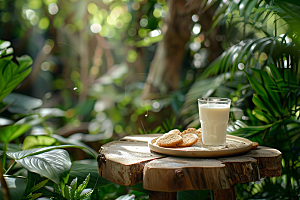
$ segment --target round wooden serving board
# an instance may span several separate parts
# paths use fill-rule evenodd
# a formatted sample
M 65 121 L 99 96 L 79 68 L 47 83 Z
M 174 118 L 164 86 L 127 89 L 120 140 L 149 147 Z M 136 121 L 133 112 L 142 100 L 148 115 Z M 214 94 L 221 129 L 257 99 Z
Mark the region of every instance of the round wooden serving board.
M 173 148 L 169 148 L 161 147 L 156 144 L 157 137 L 153 139 L 149 140 L 148 145 L 151 150 L 158 153 L 175 156 L 186 157 L 223 157 L 227 156 L 238 155 L 250 151 L 252 146 L 252 142 L 250 140 L 236 136 L 230 135 L 226 135 L 226 144 L 229 144 L 229 148 L 219 149 L 208 149 L 203 147 L 201 143 L 197 143 L 189 147 Z M 236 146 L 234 145 L 237 144 Z

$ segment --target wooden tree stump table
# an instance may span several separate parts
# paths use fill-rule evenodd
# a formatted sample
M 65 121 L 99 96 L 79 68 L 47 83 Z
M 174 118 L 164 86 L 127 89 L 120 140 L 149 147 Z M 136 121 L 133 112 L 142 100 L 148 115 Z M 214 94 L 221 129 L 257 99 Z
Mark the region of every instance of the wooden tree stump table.
M 122 185 L 130 186 L 142 182 L 144 189 L 148 190 L 150 199 L 161 200 L 176 199 L 176 191 L 193 190 L 213 190 L 215 199 L 235 199 L 234 186 L 239 183 L 245 183 L 259 180 L 264 177 L 271 177 L 280 176 L 281 172 L 281 160 L 282 156 L 281 152 L 276 149 L 260 146 L 256 150 L 252 150 L 245 154 L 238 156 L 219 158 L 190 158 L 170 156 L 151 152 L 148 146 L 148 141 L 163 134 L 149 134 L 145 135 L 128 136 L 123 138 L 119 141 L 110 142 L 102 146 L 98 158 L 98 170 L 100 175 L 110 181 Z

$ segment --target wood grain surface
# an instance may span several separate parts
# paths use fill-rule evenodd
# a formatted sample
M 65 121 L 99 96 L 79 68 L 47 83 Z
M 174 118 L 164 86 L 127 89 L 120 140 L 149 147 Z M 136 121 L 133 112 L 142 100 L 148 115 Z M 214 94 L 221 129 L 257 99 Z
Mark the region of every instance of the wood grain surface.
M 115 183 L 123 185 L 133 185 L 142 181 L 145 189 L 158 192 L 150 192 L 152 196 L 159 195 L 174 195 L 172 192 L 187 190 L 196 190 L 209 189 L 214 190 L 214 195 L 221 195 L 223 190 L 232 192 L 235 184 L 256 181 L 263 177 L 272 177 L 281 175 L 281 152 L 275 149 L 259 146 L 256 150 L 252 150 L 245 154 L 238 156 L 219 158 L 189 158 L 168 156 L 156 153 L 151 153 L 147 143 L 148 139 L 153 139 L 153 135 L 124 137 L 121 141 L 117 141 L 111 142 L 101 147 L 101 151 L 98 157 L 98 171 L 101 176 Z M 171 192 L 165 194 L 162 192 Z

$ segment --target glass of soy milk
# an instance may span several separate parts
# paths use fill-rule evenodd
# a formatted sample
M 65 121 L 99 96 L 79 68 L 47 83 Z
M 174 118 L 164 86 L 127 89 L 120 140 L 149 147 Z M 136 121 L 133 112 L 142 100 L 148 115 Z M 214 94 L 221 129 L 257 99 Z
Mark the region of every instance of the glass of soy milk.
M 207 97 L 209 98 L 202 98 L 198 99 L 199 112 L 199 116 L 201 124 L 202 141 L 204 145 L 215 146 L 221 146 L 225 145 L 226 139 L 226 135 L 227 125 L 229 117 L 229 113 L 231 100 L 226 98 Z

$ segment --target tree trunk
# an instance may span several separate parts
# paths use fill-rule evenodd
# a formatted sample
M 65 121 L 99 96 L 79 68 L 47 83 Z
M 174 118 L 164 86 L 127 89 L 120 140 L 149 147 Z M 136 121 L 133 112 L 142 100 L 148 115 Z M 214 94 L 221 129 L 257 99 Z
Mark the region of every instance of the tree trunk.
M 158 45 L 154 58 L 150 67 L 150 72 L 143 90 L 142 95 L 142 99 L 151 99 L 151 93 L 169 93 L 178 89 L 178 84 L 180 76 L 180 69 L 182 64 L 183 58 L 186 53 L 186 44 L 190 38 L 192 26 L 192 21 L 191 17 L 200 7 L 201 1 L 189 1 L 187 4 L 187 0 L 169 0 L 169 12 L 165 19 L 164 24 L 162 29 L 163 39 Z
M 158 95 L 153 93 L 163 94 L 172 92 L 178 89 L 178 83 L 180 79 L 180 71 L 184 57 L 187 51 L 186 45 L 190 38 L 193 26 L 192 15 L 197 13 L 199 16 L 199 22 L 202 27 L 203 33 L 209 30 L 214 20 L 212 20 L 215 10 L 213 6 L 204 12 L 202 12 L 202 0 L 169 0 L 169 12 L 165 19 L 162 31 L 164 38 L 158 45 L 155 55 L 150 67 L 150 71 L 142 93 L 142 99 L 154 99 L 158 97 Z M 207 47 L 210 53 L 209 62 L 211 62 L 221 54 L 222 50 L 220 42 L 215 39 L 218 33 L 218 28 L 215 28 L 206 38 L 205 46 Z

